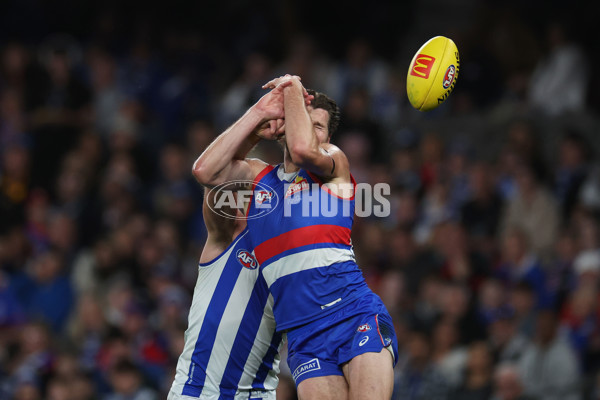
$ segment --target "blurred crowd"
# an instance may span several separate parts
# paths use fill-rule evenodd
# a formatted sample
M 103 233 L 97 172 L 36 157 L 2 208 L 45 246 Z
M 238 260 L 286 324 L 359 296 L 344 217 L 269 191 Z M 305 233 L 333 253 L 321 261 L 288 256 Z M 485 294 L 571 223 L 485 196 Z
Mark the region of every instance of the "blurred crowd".
M 488 8 L 479 11 L 480 24 L 446 33 L 456 41 L 463 57 L 456 91 L 442 107 L 425 115 L 409 108 L 403 83 L 412 53 L 431 35 L 411 39 L 408 34 L 386 39 L 395 51 L 385 53 L 371 35 L 321 38 L 316 30 L 274 39 L 254 11 L 230 50 L 215 46 L 199 32 L 174 27 L 156 32 L 142 22 L 131 36 L 122 36 L 111 14 L 100 14 L 90 36 L 47 34 L 36 40 L 0 36 L 0 398 L 20 400 L 152 400 L 166 397 L 182 347 L 198 260 L 206 234 L 202 218 L 202 189 L 190 175 L 192 163 L 209 143 L 264 93 L 260 85 L 283 73 L 299 74 L 306 86 L 327 93 L 342 106 L 342 124 L 331 140 L 345 151 L 357 182 L 390 183 L 392 212 L 387 218 L 356 218 L 352 237 L 357 259 L 371 288 L 382 297 L 395 322 L 400 348 L 393 398 L 405 400 L 577 400 L 600 399 L 600 166 L 597 161 L 597 103 L 590 90 L 598 82 L 592 72 L 597 63 L 573 33 L 573 24 L 555 17 L 537 27 L 527 23 L 526 14 Z M 475 117 L 500 134 L 498 143 L 431 129 L 430 121 L 448 121 L 459 116 L 466 124 Z M 252 155 L 273 163 L 281 162 L 281 150 L 271 143 L 261 143 Z M 278 399 L 295 399 L 293 384 L 284 363 Z M 558 133 L 549 148 L 540 117 Z M 590 130 L 571 123 L 582 116 L 592 121 Z M 282 40 L 285 45 L 275 53 L 266 44 Z M 376 18 L 366 19 L 368 27 L 377 25 Z M 375 11 L 385 5 L 373 1 Z

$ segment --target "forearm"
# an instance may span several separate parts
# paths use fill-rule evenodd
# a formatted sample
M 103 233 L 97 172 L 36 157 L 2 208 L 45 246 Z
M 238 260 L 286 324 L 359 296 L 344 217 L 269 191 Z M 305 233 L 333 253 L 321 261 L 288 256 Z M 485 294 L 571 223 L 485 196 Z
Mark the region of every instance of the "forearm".
M 293 84 L 284 89 L 285 132 L 287 145 L 293 159 L 301 160 L 311 153 L 319 151 L 319 144 L 316 136 L 313 130 L 313 124 L 309 114 L 305 105 L 302 86 L 299 81 L 294 81 Z
M 262 116 L 251 107 L 243 116 L 214 140 L 195 162 L 193 168 L 193 174 L 200 183 L 207 185 L 216 185 L 234 177 L 229 176 L 233 169 L 235 163 L 244 159 L 250 150 L 257 144 L 260 139 L 254 132 L 259 125 L 263 122 Z

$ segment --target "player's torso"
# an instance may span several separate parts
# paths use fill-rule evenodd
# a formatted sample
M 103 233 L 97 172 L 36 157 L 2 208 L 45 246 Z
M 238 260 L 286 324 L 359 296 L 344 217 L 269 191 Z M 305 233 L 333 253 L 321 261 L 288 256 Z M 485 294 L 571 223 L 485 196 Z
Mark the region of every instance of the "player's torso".
M 274 390 L 277 384 L 277 378 L 279 358 L 278 352 L 282 336 L 275 333 L 275 323 L 272 312 L 273 301 L 253 255 L 247 229 L 222 254 L 210 263 L 199 265 L 199 272 L 189 316 L 189 325 L 186 331 L 184 349 L 179 359 L 172 392 L 177 395 L 205 398 L 235 398 L 236 392 L 254 390 Z
M 338 198 L 320 185 L 318 179 L 303 169 L 296 175 L 283 174 L 283 168 L 276 167 L 267 169 L 259 175 L 248 211 L 248 226 L 255 254 L 270 291 L 275 299 L 274 312 L 279 330 L 288 329 L 318 318 L 360 294 L 366 287 L 362 274 L 356 265 L 350 237 L 354 213 L 354 198 Z

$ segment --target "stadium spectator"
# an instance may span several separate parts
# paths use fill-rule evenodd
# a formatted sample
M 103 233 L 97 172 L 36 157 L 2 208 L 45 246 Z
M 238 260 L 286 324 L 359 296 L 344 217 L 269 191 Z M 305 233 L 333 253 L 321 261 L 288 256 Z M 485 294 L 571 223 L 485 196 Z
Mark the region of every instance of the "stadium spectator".
M 435 367 L 431 359 L 431 350 L 428 338 L 424 332 L 418 331 L 414 331 L 409 334 L 406 344 L 407 361 L 406 364 L 396 368 L 396 375 L 394 385 L 393 400 L 423 400 L 427 399 L 432 400 L 441 400 L 446 399 L 448 391 L 447 383 Z
M 418 326 L 427 329 L 432 329 L 441 314 L 442 305 L 445 286 L 442 280 L 435 273 L 424 277 L 418 289 L 415 300 L 409 303 L 411 307 L 407 310 L 413 322 Z
M 568 218 L 576 205 L 578 200 L 581 188 L 588 175 L 589 169 L 588 163 L 591 152 L 589 145 L 581 135 L 575 132 L 568 132 L 563 135 L 558 151 L 559 153 L 559 163 L 556 168 L 554 174 L 554 189 L 557 200 L 562 212 L 562 219 Z
M 495 312 L 488 326 L 488 340 L 494 359 L 500 363 L 518 363 L 529 344 L 529 339 L 522 333 L 517 330 L 517 323 L 514 312 L 510 307 L 502 307 Z
M 390 157 L 390 165 L 392 177 L 390 184 L 400 190 L 404 190 L 411 193 L 415 193 L 420 189 L 421 183 L 418 171 L 418 165 L 414 148 L 413 140 L 414 133 L 397 132 L 396 137 L 401 141 L 405 140 L 409 143 L 403 143 L 398 146 L 399 148 L 392 151 Z M 403 135 L 411 136 L 411 138 L 402 138 Z
M 445 318 L 455 323 L 459 332 L 459 343 L 463 344 L 469 344 L 477 340 L 482 340 L 485 336 L 484 328 L 475 310 L 472 296 L 473 292 L 463 285 L 454 283 L 444 285 L 440 297 L 440 312 L 441 318 Z
M 50 372 L 52 364 L 53 354 L 51 347 L 51 338 L 50 331 L 44 323 L 36 322 L 30 322 L 22 328 L 20 335 L 17 338 L 17 351 L 9 358 L 10 366 L 1 380 L 2 396 L 8 398 L 14 394 L 18 397 L 27 398 L 38 398 L 40 389 L 44 380 Z
M 459 344 L 459 333 L 455 323 L 441 318 L 434 327 L 432 337 L 432 358 L 438 371 L 442 374 L 449 387 L 453 389 L 459 386 L 462 379 L 468 355 L 467 349 Z
M 517 327 L 518 332 L 529 338 L 533 337 L 536 313 L 536 298 L 535 291 L 529 283 L 525 282 L 520 282 L 509 293 L 509 301 L 510 307 L 514 310 Z
M 463 379 L 459 387 L 451 392 L 448 397 L 449 400 L 485 400 L 490 398 L 492 391 L 493 359 L 485 342 L 475 342 L 469 348 L 468 357 L 466 363 L 466 367 Z
M 560 219 L 555 201 L 547 190 L 542 186 L 531 167 L 521 165 L 516 172 L 517 191 L 514 198 L 507 203 L 501 223 L 501 231 L 504 236 L 508 234 L 512 228 L 520 228 L 529 238 L 531 250 L 540 257 L 547 257 L 557 236 Z
M 411 297 L 417 296 L 424 279 L 439 270 L 439 261 L 433 252 L 421 249 L 417 244 L 409 229 L 401 226 L 388 236 L 388 241 L 390 248 L 394 250 L 389 254 L 387 261 L 389 267 L 402 272 L 405 283 L 405 288 Z
M 94 129 L 102 137 L 106 138 L 116 122 L 119 114 L 120 107 L 125 99 L 125 95 L 117 83 L 117 66 L 114 59 L 111 54 L 100 48 L 93 48 L 87 53 L 91 85 L 93 92 Z
M 473 244 L 479 248 L 483 249 L 485 254 L 490 254 L 493 250 L 494 242 L 499 226 L 503 207 L 503 203 L 502 199 L 495 189 L 493 183 L 492 175 L 490 166 L 485 163 L 482 162 L 472 165 L 469 171 L 469 182 L 470 196 L 460 210 L 460 220 Z
M 547 40 L 548 54 L 540 60 L 530 80 L 528 96 L 530 104 L 535 107 L 550 115 L 555 115 L 570 111 L 580 110 L 583 106 L 585 101 L 590 78 L 587 57 L 580 47 L 571 41 L 564 25 L 559 21 L 551 21 L 547 27 Z M 577 76 L 572 76 L 572 70 L 578 70 Z
M 561 338 L 558 331 L 558 323 L 556 315 L 552 311 L 544 310 L 539 313 L 536 322 L 536 328 L 533 342 L 525 351 L 519 363 L 519 367 L 522 372 L 524 392 L 533 397 L 551 400 L 577 400 L 581 398 L 580 394 L 579 367 L 575 353 L 568 342 Z
M 33 261 L 29 271 L 18 276 L 11 283 L 19 301 L 23 304 L 27 311 L 28 315 L 47 322 L 56 333 L 62 332 L 69 315 L 73 302 L 73 295 L 72 288 L 66 273 L 63 257 L 57 251 L 48 251 L 37 256 Z
M 478 313 L 483 325 L 485 326 L 494 321 L 498 314 L 505 308 L 507 299 L 505 293 L 502 283 L 496 279 L 486 279 L 481 286 L 478 295 Z
M 550 292 L 555 294 L 555 303 L 556 309 L 560 309 L 564 303 L 569 293 L 576 287 L 577 281 L 577 277 L 574 268 L 574 260 L 576 256 L 576 241 L 574 235 L 569 230 L 561 233 L 555 244 L 554 256 L 547 268 L 547 275 L 546 284 L 547 288 Z
M 388 149 L 383 146 L 384 138 L 382 128 L 378 122 L 369 115 L 369 104 L 371 104 L 369 97 L 369 93 L 364 88 L 358 87 L 351 90 L 346 97 L 347 105 L 344 107 L 336 136 L 336 141 L 340 143 L 340 147 L 348 154 L 343 145 L 347 136 L 357 135 L 366 139 L 364 145 L 367 158 L 372 163 L 377 162 L 381 162 L 384 158 Z M 355 162 L 351 159 L 348 160 L 354 168 Z
M 536 254 L 531 251 L 529 243 L 529 239 L 524 232 L 518 229 L 514 229 L 511 231 L 507 232 L 503 239 L 502 254 L 501 262 L 495 273 L 496 277 L 502 281 L 507 287 L 511 288 L 524 281 L 531 286 L 535 292 L 537 306 L 550 306 L 552 300 L 546 287 L 546 280 L 545 273 Z
M 127 399 L 136 400 L 153 400 L 157 399 L 156 393 L 144 385 L 141 373 L 135 365 L 129 361 L 123 360 L 113 366 L 110 373 L 110 380 L 113 392 L 104 397 L 104 400 L 123 400 Z
M 578 254 L 573 263 L 573 268 L 576 275 L 576 286 L 590 286 L 593 288 L 597 286 L 600 282 L 600 250 L 584 250 Z
M 566 330 L 572 346 L 577 353 L 578 357 L 585 372 L 590 372 L 596 369 L 600 366 L 600 311 L 597 306 L 600 300 L 600 294 L 596 285 L 591 285 L 580 285 L 571 295 L 562 311 L 561 319 L 562 325 Z
M 221 131 L 234 122 L 245 112 L 249 105 L 254 104 L 262 95 L 261 86 L 270 79 L 271 75 L 269 73 L 270 63 L 266 55 L 259 52 L 254 52 L 246 56 L 243 65 L 243 72 L 239 77 L 227 90 L 223 95 L 216 120 L 218 130 Z
M 495 388 L 495 393 L 492 399 L 495 400 L 533 400 L 533 398 L 524 395 L 522 378 L 520 376 L 517 367 L 512 364 L 501 364 L 496 370 L 494 376 Z
M 349 42 L 346 51 L 346 55 L 345 60 L 341 62 L 336 66 L 330 69 L 325 90 L 339 105 L 343 109 L 347 106 L 351 91 L 358 89 L 364 89 L 370 97 L 377 98 L 384 92 L 389 72 L 389 68 L 387 64 L 377 57 L 373 50 L 371 43 L 364 38 L 357 38 Z
M 464 229 L 460 224 L 448 222 L 438 225 L 435 230 L 433 241 L 437 258 L 441 260 L 441 264 L 440 275 L 447 281 L 464 285 L 474 292 L 478 290 L 485 276 L 489 276 L 488 265 L 485 259 L 476 251 L 471 247 Z

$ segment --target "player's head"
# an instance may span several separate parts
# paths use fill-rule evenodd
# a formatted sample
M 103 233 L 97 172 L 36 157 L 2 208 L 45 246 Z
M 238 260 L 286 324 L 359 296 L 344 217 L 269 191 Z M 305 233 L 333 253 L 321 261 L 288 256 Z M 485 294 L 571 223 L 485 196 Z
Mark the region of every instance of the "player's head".
M 333 133 L 337 130 L 340 119 L 340 111 L 338 106 L 335 101 L 323 93 L 317 92 L 311 89 L 307 89 L 308 93 L 314 97 L 308 109 L 317 134 L 321 143 L 329 141 Z

